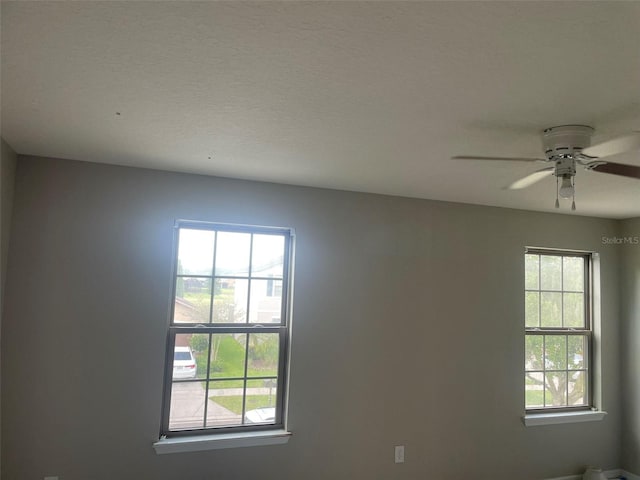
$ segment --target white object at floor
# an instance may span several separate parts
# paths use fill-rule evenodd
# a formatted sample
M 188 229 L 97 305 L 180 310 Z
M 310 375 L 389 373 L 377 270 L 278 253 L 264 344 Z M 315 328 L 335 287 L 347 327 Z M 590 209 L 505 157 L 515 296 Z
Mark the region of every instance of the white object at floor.
M 607 480 L 607 478 L 603 472 L 602 469 L 590 466 L 586 470 L 582 477 L 583 480 Z

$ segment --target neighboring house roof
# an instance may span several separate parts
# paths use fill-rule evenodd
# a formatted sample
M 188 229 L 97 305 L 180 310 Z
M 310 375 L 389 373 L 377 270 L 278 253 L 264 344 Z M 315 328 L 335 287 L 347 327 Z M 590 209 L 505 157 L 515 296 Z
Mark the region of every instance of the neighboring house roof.
M 181 306 L 188 309 L 195 310 L 195 306 L 191 303 L 183 298 L 179 297 L 176 297 L 175 300 L 176 308 L 177 308 L 179 304 Z

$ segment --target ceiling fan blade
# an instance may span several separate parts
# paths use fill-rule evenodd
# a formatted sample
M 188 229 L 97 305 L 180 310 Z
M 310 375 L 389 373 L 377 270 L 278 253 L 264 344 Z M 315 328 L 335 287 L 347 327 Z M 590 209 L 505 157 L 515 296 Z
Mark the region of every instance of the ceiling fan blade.
M 636 166 L 632 165 L 616 163 L 612 162 L 607 162 L 605 163 L 601 163 L 587 169 L 594 171 L 602 173 L 607 173 L 631 178 L 640 179 L 640 166 Z
M 549 167 L 534 172 L 514 182 L 507 187 L 507 189 L 521 189 L 526 188 L 549 176 L 555 171 L 555 167 Z
M 537 161 L 546 162 L 547 160 L 539 158 L 515 157 L 496 157 L 474 156 L 454 156 L 450 159 L 459 160 L 479 160 L 502 161 L 508 161 L 531 162 L 535 162 Z
M 600 158 L 615 155 L 632 151 L 640 150 L 640 132 L 634 132 L 631 134 L 619 137 L 588 147 L 582 150 L 583 154 L 590 157 Z

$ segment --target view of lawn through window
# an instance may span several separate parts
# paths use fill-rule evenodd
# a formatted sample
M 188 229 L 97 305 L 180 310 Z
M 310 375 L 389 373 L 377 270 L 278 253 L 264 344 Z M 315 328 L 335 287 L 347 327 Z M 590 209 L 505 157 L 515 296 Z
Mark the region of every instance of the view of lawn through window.
M 288 277 L 289 232 L 281 229 L 197 225 L 189 224 L 179 228 L 174 300 L 170 330 L 170 343 L 174 351 L 169 360 L 171 375 L 165 388 L 165 413 L 163 419 L 163 433 L 221 428 L 249 428 L 282 423 L 285 354 L 287 335 L 286 306 L 286 288 Z
M 588 271 L 589 255 L 567 253 L 552 253 L 541 251 L 529 250 L 525 256 L 525 402 L 527 410 L 590 407 L 589 383 L 591 332 L 588 303 L 590 297 Z

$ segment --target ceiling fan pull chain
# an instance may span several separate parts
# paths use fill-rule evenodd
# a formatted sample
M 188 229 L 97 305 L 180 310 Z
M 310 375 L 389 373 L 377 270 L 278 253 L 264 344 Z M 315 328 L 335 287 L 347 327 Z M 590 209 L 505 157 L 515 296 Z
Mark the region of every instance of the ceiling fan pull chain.
M 574 211 L 576 210 L 575 199 L 575 175 L 573 178 L 573 191 L 572 204 L 572 208 L 571 206 L 572 211 Z
M 559 190 L 559 181 L 557 175 L 556 177 L 556 195 L 555 208 L 557 209 L 560 207 L 559 202 L 558 194 Z

